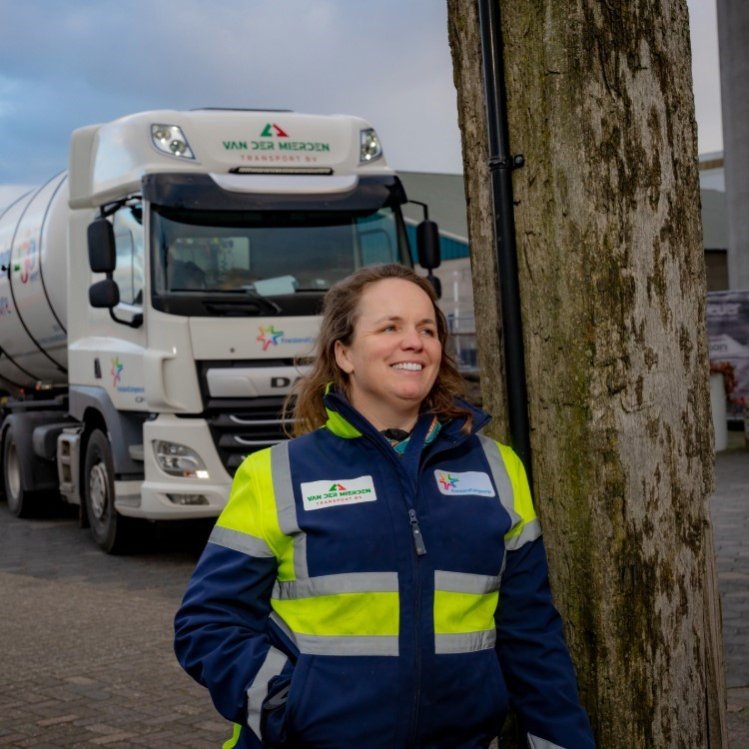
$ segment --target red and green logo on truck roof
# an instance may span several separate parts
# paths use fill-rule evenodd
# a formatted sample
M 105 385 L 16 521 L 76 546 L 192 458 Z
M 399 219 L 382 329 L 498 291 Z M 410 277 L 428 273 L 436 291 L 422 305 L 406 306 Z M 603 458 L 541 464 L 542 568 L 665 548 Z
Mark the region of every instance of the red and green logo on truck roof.
M 288 132 L 278 124 L 273 122 L 267 122 L 255 140 L 226 140 L 222 141 L 223 146 L 226 151 L 246 151 L 251 152 L 255 151 L 294 152 L 330 152 L 331 147 L 329 142 L 296 139 L 292 139 Z

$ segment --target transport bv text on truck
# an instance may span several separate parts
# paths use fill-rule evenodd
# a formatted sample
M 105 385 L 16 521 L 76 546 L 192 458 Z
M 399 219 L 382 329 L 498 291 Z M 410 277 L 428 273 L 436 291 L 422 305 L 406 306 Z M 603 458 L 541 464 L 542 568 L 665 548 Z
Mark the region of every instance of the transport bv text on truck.
M 283 439 L 280 405 L 298 373 L 294 361 L 310 353 L 318 328 L 321 300 L 328 287 L 360 266 L 386 262 L 411 263 L 401 206 L 408 200 L 399 179 L 386 163 L 376 133 L 364 119 L 347 116 L 318 116 L 276 111 L 198 110 L 145 112 L 73 132 L 68 170 L 11 204 L 0 216 L 0 392 L 6 395 L 0 418 L 2 486 L 10 511 L 19 516 L 30 513 L 40 492 L 58 491 L 68 503 L 77 504 L 98 545 L 108 553 L 123 548 L 133 530 L 132 519 L 164 520 L 215 517 L 225 504 L 234 472 L 247 454 Z M 426 221 L 418 227 L 420 263 L 430 271 L 440 263 L 436 224 Z

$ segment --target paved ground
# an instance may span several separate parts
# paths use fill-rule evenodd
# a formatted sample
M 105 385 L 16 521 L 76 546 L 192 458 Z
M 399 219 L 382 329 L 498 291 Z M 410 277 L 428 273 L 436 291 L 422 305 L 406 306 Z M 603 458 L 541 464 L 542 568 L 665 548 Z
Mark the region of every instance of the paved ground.
M 57 513 L 25 522 L 11 517 L 3 504 L 0 513 L 0 747 L 48 749 L 71 747 L 183 747 L 187 749 L 217 749 L 228 735 L 226 723 L 216 716 L 205 691 L 193 683 L 178 667 L 172 653 L 172 618 L 206 535 L 205 527 L 175 531 L 162 529 L 145 540 L 137 554 L 123 557 L 103 556 L 71 517 Z M 712 503 L 724 621 L 731 749 L 749 749 L 749 454 L 732 434 L 732 448 L 717 457 L 717 487 Z
M 109 557 L 98 551 L 73 518 L 52 518 L 23 521 L 11 518 L 3 505 L 0 514 L 0 747 L 32 747 L 46 749 L 69 747 L 175 747 L 217 749 L 228 735 L 227 724 L 213 711 L 207 694 L 180 670 L 172 653 L 172 618 L 202 543 L 197 532 L 182 540 L 168 535 L 145 544 L 137 556 Z M 165 544 L 169 551 L 154 551 Z
M 716 550 L 719 585 L 721 596 L 728 693 L 728 715 L 731 749 L 749 749 L 749 452 L 745 447 L 743 433 L 731 432 L 729 436 L 729 449 L 716 455 L 716 489 L 711 504 Z

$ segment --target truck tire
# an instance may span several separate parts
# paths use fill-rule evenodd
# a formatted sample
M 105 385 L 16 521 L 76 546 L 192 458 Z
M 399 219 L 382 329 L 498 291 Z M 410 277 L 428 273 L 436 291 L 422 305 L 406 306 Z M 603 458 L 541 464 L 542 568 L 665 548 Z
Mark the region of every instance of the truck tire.
M 21 457 L 17 446 L 13 426 L 7 429 L 3 446 L 3 469 L 4 491 L 9 511 L 13 515 L 20 518 L 32 515 L 33 494 L 23 488 Z
M 115 554 L 124 552 L 128 545 L 128 521 L 117 513 L 114 506 L 114 468 L 110 444 L 105 434 L 100 429 L 96 429 L 90 434 L 86 447 L 83 482 L 85 504 L 92 537 L 98 546 L 107 553 Z

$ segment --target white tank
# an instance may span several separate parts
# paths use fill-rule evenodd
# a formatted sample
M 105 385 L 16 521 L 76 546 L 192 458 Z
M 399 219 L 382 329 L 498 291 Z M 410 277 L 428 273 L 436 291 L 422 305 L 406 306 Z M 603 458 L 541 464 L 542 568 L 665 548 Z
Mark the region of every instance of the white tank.
M 31 191 L 9 206 L 0 216 L 0 388 L 14 394 L 20 389 L 32 389 L 39 386 L 54 386 L 67 384 L 66 311 L 68 186 L 67 175 L 63 173 L 55 177 L 40 188 Z

